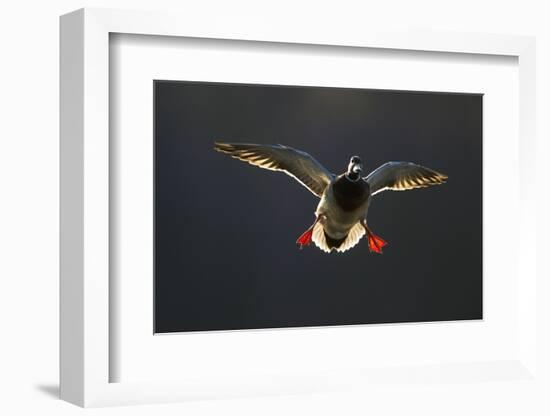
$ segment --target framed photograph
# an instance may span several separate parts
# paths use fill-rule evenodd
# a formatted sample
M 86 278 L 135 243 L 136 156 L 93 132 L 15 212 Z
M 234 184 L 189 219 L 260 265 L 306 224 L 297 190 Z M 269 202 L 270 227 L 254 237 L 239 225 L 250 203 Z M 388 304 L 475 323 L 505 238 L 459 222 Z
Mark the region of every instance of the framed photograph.
M 154 333 L 300 327 L 378 323 L 472 320 L 482 319 L 482 94 L 390 91 L 346 88 L 155 80 L 154 85 Z M 457 183 L 408 194 L 385 192 L 421 189 L 447 183 L 448 175 L 462 178 Z M 220 155 L 213 150 L 253 166 L 288 175 L 259 172 Z M 397 231 L 392 237 L 375 235 L 376 228 Z M 242 141 L 249 143 L 213 142 L 213 138 Z M 444 174 L 424 165 L 444 170 Z
M 418 383 L 428 390 L 459 382 L 478 388 L 499 388 L 503 382 L 537 385 L 536 289 L 534 194 L 534 39 L 526 37 L 472 34 L 378 33 L 346 34 L 314 30 L 307 32 L 250 22 L 236 35 L 229 24 L 204 27 L 188 16 L 86 8 L 61 17 L 61 398 L 84 407 L 292 393 L 402 389 Z

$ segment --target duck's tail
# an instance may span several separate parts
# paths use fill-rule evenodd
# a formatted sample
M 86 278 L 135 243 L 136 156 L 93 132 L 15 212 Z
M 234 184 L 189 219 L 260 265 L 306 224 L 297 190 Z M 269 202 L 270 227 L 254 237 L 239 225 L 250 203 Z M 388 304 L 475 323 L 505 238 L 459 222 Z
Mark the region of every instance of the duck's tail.
M 329 253 L 334 249 L 338 252 L 344 252 L 355 246 L 365 234 L 365 230 L 362 224 L 358 222 L 352 227 L 347 236 L 341 239 L 334 239 L 327 235 L 324 230 L 323 225 L 319 222 L 314 225 L 312 239 L 316 246 L 323 251 Z

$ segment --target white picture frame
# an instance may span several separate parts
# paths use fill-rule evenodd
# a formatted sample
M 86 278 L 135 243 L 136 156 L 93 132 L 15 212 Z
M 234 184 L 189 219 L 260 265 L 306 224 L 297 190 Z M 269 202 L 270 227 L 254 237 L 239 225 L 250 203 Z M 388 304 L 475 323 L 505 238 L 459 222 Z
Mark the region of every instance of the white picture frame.
M 278 380 L 255 380 L 230 388 L 233 379 L 222 377 L 207 381 L 126 383 L 111 383 L 109 375 L 110 362 L 115 359 L 109 349 L 110 325 L 109 310 L 110 306 L 109 211 L 110 188 L 109 119 L 109 34 L 115 33 L 325 45 L 340 47 L 376 48 L 453 53 L 500 55 L 517 57 L 519 64 L 519 115 L 520 215 L 518 228 L 522 230 L 522 241 L 529 241 L 530 250 L 520 241 L 518 266 L 521 274 L 518 296 L 519 353 L 516 359 L 501 363 L 497 367 L 517 376 L 517 380 L 538 383 L 536 353 L 537 340 L 536 315 L 536 251 L 532 248 L 536 241 L 535 186 L 533 181 L 535 168 L 535 42 L 533 38 L 503 35 L 413 32 L 331 32 L 324 30 L 301 30 L 297 28 L 282 28 L 259 21 L 250 21 L 237 27 L 229 22 L 217 21 L 206 27 L 188 15 L 97 9 L 82 9 L 61 17 L 61 294 L 60 317 L 61 398 L 81 406 L 99 406 L 188 400 L 193 398 L 230 397 L 289 392 L 320 392 L 343 388 L 342 379 L 350 375 L 345 373 L 327 374 L 326 379 L 306 378 L 293 382 L 294 374 L 282 374 Z M 463 366 L 442 364 L 463 381 L 478 382 Z M 384 380 L 391 385 L 396 369 L 380 369 L 374 380 Z M 441 368 L 434 366 L 420 371 L 425 379 L 439 373 Z M 488 362 L 472 364 L 479 372 L 496 364 Z

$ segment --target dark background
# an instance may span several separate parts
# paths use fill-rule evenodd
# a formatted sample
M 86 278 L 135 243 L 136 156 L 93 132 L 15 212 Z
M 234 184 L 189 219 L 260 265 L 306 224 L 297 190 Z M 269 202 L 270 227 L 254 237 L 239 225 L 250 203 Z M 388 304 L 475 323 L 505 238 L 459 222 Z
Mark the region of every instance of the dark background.
M 155 81 L 155 332 L 168 332 L 473 319 L 482 319 L 482 95 L 352 89 Z M 308 152 L 334 173 L 343 173 L 352 154 L 361 156 L 367 172 L 392 159 L 419 163 L 450 175 L 446 185 L 404 192 L 384 192 L 374 197 L 369 212 L 369 226 L 389 243 L 382 256 L 369 253 L 366 238 L 348 252 L 325 254 L 312 244 L 300 252 L 294 240 L 312 224 L 318 199 L 286 174 L 256 168 L 212 150 L 214 141 L 282 143 Z

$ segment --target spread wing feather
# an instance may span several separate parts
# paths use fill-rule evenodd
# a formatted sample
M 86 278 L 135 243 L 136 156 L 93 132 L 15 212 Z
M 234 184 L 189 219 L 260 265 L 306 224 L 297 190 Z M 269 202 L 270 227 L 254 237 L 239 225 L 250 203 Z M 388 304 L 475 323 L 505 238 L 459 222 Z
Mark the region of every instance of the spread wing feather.
M 401 191 L 426 187 L 432 185 L 437 185 L 445 183 L 448 178 L 447 175 L 437 172 L 429 168 L 409 162 L 387 162 L 372 172 L 364 179 L 369 183 L 372 196 L 385 190 Z
M 214 149 L 230 156 L 258 167 L 274 171 L 282 171 L 294 178 L 317 196 L 321 197 L 325 189 L 331 182 L 333 175 L 316 160 L 307 153 L 284 145 L 269 145 L 238 143 L 215 143 Z

